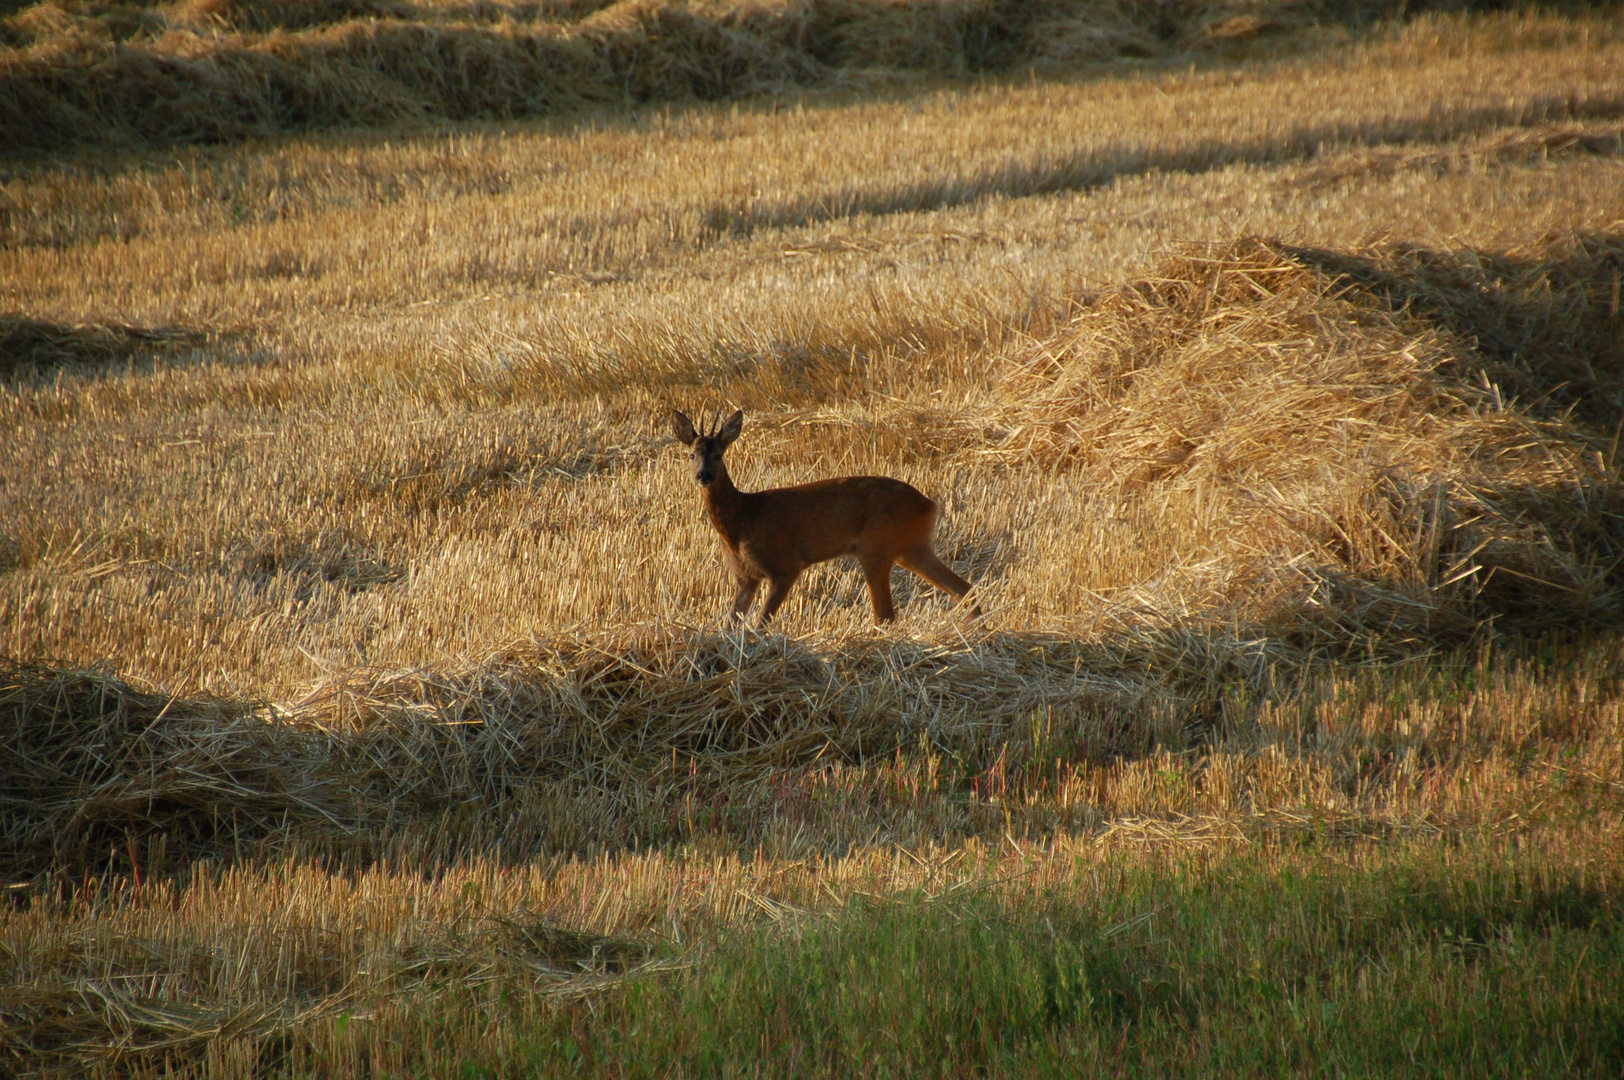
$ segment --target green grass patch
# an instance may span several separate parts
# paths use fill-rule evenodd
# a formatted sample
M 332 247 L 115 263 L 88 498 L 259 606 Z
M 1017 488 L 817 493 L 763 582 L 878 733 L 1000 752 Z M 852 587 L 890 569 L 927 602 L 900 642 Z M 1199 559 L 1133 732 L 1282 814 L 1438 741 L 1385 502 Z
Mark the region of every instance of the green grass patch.
M 1066 886 L 1034 894 L 1007 888 L 856 902 L 834 915 L 742 933 L 721 943 L 688 974 L 635 981 L 612 1003 L 563 1008 L 524 1051 L 536 1073 L 606 1076 L 1228 1076 L 1303 1074 L 1334 1076 L 1615 1076 L 1624 1073 L 1624 923 L 1616 879 L 1545 856 L 1452 854 L 1435 849 L 1422 855 L 1338 859 L 1328 852 L 1173 863 L 1158 870 L 1125 861 L 1102 872 L 1097 864 Z

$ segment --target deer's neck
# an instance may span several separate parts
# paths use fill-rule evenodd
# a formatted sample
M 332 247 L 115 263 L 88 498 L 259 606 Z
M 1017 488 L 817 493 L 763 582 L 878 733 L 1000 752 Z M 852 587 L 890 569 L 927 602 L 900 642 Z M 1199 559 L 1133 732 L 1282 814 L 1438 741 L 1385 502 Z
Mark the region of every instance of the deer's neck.
M 746 496 L 734 485 L 724 466 L 713 482 L 704 489 L 704 500 L 707 512 L 715 528 L 731 549 L 737 546 L 741 524 L 741 516 Z

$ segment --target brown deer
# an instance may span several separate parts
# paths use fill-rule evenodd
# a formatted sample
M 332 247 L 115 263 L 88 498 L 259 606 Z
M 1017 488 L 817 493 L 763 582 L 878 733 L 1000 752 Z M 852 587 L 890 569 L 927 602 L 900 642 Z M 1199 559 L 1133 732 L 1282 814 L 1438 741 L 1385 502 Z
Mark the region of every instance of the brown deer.
M 938 505 L 910 485 L 896 479 L 870 476 L 846 477 L 751 493 L 735 488 L 722 456 L 742 432 L 743 410 L 701 435 L 683 412 L 672 411 L 672 432 L 689 450 L 695 481 L 703 487 L 705 508 L 723 543 L 725 559 L 737 585 L 732 616 L 743 619 L 764 580 L 770 587 L 760 619 L 763 627 L 780 607 L 800 574 L 810 565 L 846 555 L 855 556 L 861 564 L 877 620 L 889 623 L 895 616 L 889 581 L 892 564 L 898 563 L 960 599 L 970 590 L 971 585 L 936 557 L 930 540 L 938 512 Z

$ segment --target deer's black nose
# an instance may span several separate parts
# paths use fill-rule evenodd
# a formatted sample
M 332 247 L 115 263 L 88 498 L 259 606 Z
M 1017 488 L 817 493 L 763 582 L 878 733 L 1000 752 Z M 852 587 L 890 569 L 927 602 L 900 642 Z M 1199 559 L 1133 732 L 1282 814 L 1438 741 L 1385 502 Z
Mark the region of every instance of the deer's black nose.
M 704 485 L 708 485 L 714 478 L 714 473 L 709 470 L 701 470 L 696 473 L 696 479 L 699 484 Z

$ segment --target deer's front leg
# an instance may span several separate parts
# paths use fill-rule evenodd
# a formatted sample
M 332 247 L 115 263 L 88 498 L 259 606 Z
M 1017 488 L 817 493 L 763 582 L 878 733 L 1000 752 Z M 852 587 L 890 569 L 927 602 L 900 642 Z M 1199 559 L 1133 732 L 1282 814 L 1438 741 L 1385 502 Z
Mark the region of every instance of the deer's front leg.
M 765 628 L 772 617 L 785 600 L 789 592 L 799 575 L 799 571 L 771 579 L 771 585 L 760 618 L 760 627 Z
M 741 620 L 749 609 L 761 584 L 761 580 L 738 576 L 736 580 L 736 591 L 732 613 L 735 622 Z

